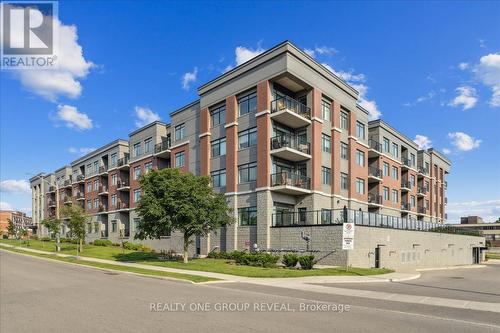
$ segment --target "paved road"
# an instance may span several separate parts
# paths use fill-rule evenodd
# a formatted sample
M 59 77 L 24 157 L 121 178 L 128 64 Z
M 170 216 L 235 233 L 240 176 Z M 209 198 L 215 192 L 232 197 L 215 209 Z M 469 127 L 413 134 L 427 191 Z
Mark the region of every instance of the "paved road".
M 361 331 L 408 332 L 500 332 L 500 320 L 497 313 L 470 311 L 440 307 L 435 307 L 323 294 L 238 283 L 224 283 L 201 285 L 141 277 L 125 274 L 111 274 L 96 269 L 69 265 L 2 251 L 0 257 L 0 329 L 1 333 L 20 332 L 218 332 L 224 331 L 237 332 L 257 331 L 262 332 L 357 332 Z M 189 304 L 209 303 L 214 310 L 221 303 L 229 304 L 250 305 L 250 310 L 245 312 L 209 311 L 189 311 Z M 337 304 L 351 304 L 351 310 L 343 313 L 334 312 L 300 311 L 300 304 L 314 305 L 317 300 L 331 307 Z M 150 312 L 151 302 L 186 304 L 186 312 Z M 269 305 L 287 306 L 295 312 L 263 312 L 253 311 L 254 305 L 263 303 Z
M 401 282 L 395 282 L 364 284 L 320 284 L 327 286 L 364 290 L 377 291 L 435 297 L 496 303 L 500 303 L 500 264 L 490 264 L 483 268 L 471 268 L 433 271 L 423 271 L 420 279 Z

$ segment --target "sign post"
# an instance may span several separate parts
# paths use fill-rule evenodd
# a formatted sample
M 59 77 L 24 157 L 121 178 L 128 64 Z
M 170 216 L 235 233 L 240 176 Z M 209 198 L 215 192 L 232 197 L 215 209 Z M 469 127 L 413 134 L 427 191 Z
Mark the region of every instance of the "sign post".
M 354 248 L 354 240 L 355 228 L 355 224 L 351 222 L 346 222 L 348 223 L 343 223 L 342 240 L 342 250 L 353 250 Z M 348 271 L 348 267 L 349 267 L 348 263 L 346 261 L 346 271 Z

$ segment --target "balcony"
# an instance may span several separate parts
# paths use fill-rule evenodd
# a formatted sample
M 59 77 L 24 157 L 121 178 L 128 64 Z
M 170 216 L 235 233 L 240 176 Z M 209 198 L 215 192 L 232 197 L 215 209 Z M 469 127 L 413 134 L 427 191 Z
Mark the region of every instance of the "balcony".
M 417 212 L 419 215 L 423 215 L 427 214 L 427 208 L 422 206 L 417 208 Z
M 311 124 L 311 109 L 305 105 L 289 97 L 281 97 L 271 102 L 271 118 L 279 122 L 292 128 L 298 128 L 306 126 Z
M 428 191 L 429 190 L 425 187 L 418 187 L 417 192 L 417 196 L 426 196 L 426 195 Z
M 128 203 L 123 202 L 119 201 L 117 204 L 117 210 L 128 210 L 130 208 Z
M 163 141 L 163 142 L 156 144 L 154 148 L 154 152 L 157 157 L 164 158 L 169 158 L 170 156 L 170 150 L 171 142 L 169 141 Z
M 444 200 L 444 204 L 447 205 L 448 201 L 447 197 L 445 197 Z
M 71 179 L 67 179 L 69 180 L 65 180 L 64 183 L 64 187 L 66 188 L 70 188 L 72 187 L 72 183 Z
M 310 142 L 302 142 L 298 136 L 292 135 L 286 134 L 288 135 L 281 135 L 271 138 L 270 142 L 271 146 L 271 154 L 277 157 L 287 160 L 296 162 L 306 160 L 311 158 L 310 151 Z
M 102 204 L 100 204 L 98 208 L 98 213 L 106 213 L 107 211 L 107 206 Z
M 279 172 L 271 175 L 271 190 L 287 194 L 300 195 L 310 193 L 310 178 L 305 176 L 289 172 Z
M 130 185 L 129 183 L 125 181 L 119 180 L 117 184 L 117 190 L 120 191 L 130 191 Z
M 56 202 L 51 200 L 49 202 L 48 200 L 48 205 L 49 209 L 51 207 L 56 207 Z
M 378 194 L 370 193 L 368 193 L 368 206 L 371 207 L 378 207 L 382 205 L 382 196 Z
M 428 175 L 428 170 L 426 168 L 422 167 L 418 167 L 418 175 L 419 177 L 423 177 Z
M 83 175 L 78 175 L 76 178 L 76 182 L 79 183 L 84 183 L 85 179 L 85 176 Z
M 85 198 L 83 194 L 84 193 L 80 193 L 80 192 L 76 194 L 76 199 L 77 201 L 84 200 L 85 200 Z
M 50 186 L 48 190 L 48 193 L 55 193 L 56 191 L 56 187 L 54 186 Z
M 108 168 L 105 164 L 104 166 L 100 166 L 99 169 L 99 175 L 107 175 L 108 173 Z
M 103 195 L 101 196 L 108 195 L 108 190 L 107 186 L 100 185 L 99 188 L 98 196 L 99 195 Z
M 63 203 L 66 204 L 72 204 L 73 202 L 72 203 L 72 198 L 69 196 L 65 196 L 63 199 Z
M 403 213 L 411 211 L 411 207 L 410 203 L 402 203 L 401 205 L 401 209 L 403 212 Z
M 407 158 L 403 157 L 401 158 L 402 166 L 401 164 L 401 169 L 408 169 L 412 167 L 411 160 Z
M 401 185 L 401 190 L 404 191 L 410 191 L 412 187 L 412 186 L 411 182 L 410 182 L 406 180 L 402 180 Z
M 368 154 L 369 158 L 371 157 L 375 157 L 380 156 L 380 155 L 382 152 L 382 145 L 378 142 L 372 139 L 369 139 L 368 141 L 369 147 Z
M 117 164 L 117 168 L 119 169 L 128 170 L 129 168 L 129 158 L 130 157 L 126 156 L 125 157 L 118 159 Z
M 368 182 L 378 182 L 382 181 L 382 170 L 375 167 L 371 167 L 371 165 L 368 169 Z

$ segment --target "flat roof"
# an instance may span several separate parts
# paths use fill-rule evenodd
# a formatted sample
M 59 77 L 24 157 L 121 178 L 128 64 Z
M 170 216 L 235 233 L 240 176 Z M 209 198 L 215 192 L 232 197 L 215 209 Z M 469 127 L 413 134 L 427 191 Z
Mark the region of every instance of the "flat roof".
M 70 163 L 71 168 L 72 167 L 76 165 L 101 153 L 117 145 L 123 145 L 128 146 L 128 140 L 121 139 L 117 139 L 89 153 Z
M 393 127 L 388 123 L 385 121 L 381 119 L 378 119 L 367 122 L 369 127 L 372 125 L 375 126 L 379 125 L 379 126 L 383 127 L 390 132 L 400 137 L 400 139 L 410 145 L 418 151 L 419 150 L 419 146 L 412 140 L 404 134 L 399 131 Z
M 146 129 L 155 125 L 158 125 L 169 126 L 170 124 L 165 123 L 161 121 L 157 120 L 158 121 L 154 121 L 142 127 L 137 129 L 130 133 L 129 132 L 129 137 L 134 135 Z

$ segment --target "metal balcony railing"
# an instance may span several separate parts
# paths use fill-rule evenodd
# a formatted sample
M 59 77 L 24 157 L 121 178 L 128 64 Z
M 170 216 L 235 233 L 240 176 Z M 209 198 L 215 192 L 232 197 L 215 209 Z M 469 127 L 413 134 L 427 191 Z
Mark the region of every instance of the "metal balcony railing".
M 64 185 L 65 187 L 71 185 L 72 182 L 71 179 L 66 180 L 64 181 Z
M 378 178 L 382 178 L 383 173 L 382 170 L 375 167 L 371 167 L 371 165 L 368 169 L 368 172 L 369 176 L 377 177 Z
M 301 152 L 306 154 L 310 154 L 310 142 L 304 142 L 299 136 L 287 134 L 283 134 L 271 138 L 270 141 L 271 146 L 271 150 L 283 148 L 290 148 Z
M 155 145 L 155 153 L 159 153 L 166 150 L 170 149 L 171 143 L 170 141 L 164 141 Z
M 368 193 L 368 203 L 381 205 L 382 203 L 382 195 L 372 193 Z
M 379 152 L 382 152 L 382 144 L 381 144 L 375 140 L 371 139 L 368 140 L 369 148 L 372 149 L 373 149 Z
M 425 187 L 418 187 L 417 193 L 420 194 L 426 195 L 428 191 L 429 190 Z
M 401 210 L 408 211 L 412 210 L 411 209 L 411 207 L 410 203 L 402 203 L 401 206 Z
M 401 183 L 401 187 L 404 188 L 411 189 L 412 187 L 412 183 L 410 181 L 406 180 L 402 180 Z
M 418 167 L 418 171 L 419 173 L 424 175 L 428 175 L 428 169 L 427 169 L 423 167 Z
M 117 184 L 117 188 L 122 188 L 130 186 L 129 182 L 127 181 L 122 180 L 118 180 Z
M 427 208 L 422 206 L 417 208 L 417 212 L 421 214 L 426 214 L 427 212 Z
M 280 97 L 275 100 L 271 102 L 271 113 L 272 113 L 284 110 L 289 110 L 305 118 L 310 119 L 311 117 L 311 109 L 305 105 L 294 99 L 290 97 L 286 96 L 287 97 Z
M 284 172 L 276 173 L 271 175 L 271 187 L 282 186 L 289 186 L 301 188 L 309 190 L 310 188 L 310 178 L 302 175 L 283 171 Z
M 98 212 L 103 212 L 107 211 L 107 206 L 102 204 L 100 204 L 98 208 Z
M 411 160 L 407 158 L 403 157 L 401 159 L 402 164 L 407 167 L 411 167 L 412 166 L 411 164 Z
M 124 202 L 118 202 L 117 205 L 117 209 L 127 209 L 129 208 L 129 204 Z
M 123 166 L 128 165 L 129 161 L 129 157 L 123 157 L 119 159 L 118 158 L 117 166 L 119 167 Z
M 77 177 L 77 181 L 80 182 L 80 181 L 84 181 L 85 177 L 84 175 L 78 175 Z
M 108 166 L 104 165 L 105 166 L 100 166 L 99 168 L 99 172 L 100 174 L 105 173 L 107 172 L 108 168 Z
M 76 195 L 76 199 L 83 199 L 84 197 L 85 196 L 81 193 L 79 191 Z
M 54 186 L 50 186 L 49 188 L 49 192 L 55 192 L 56 191 L 56 187 Z
M 107 186 L 101 185 L 99 187 L 99 193 L 104 193 L 108 192 L 108 190 Z

